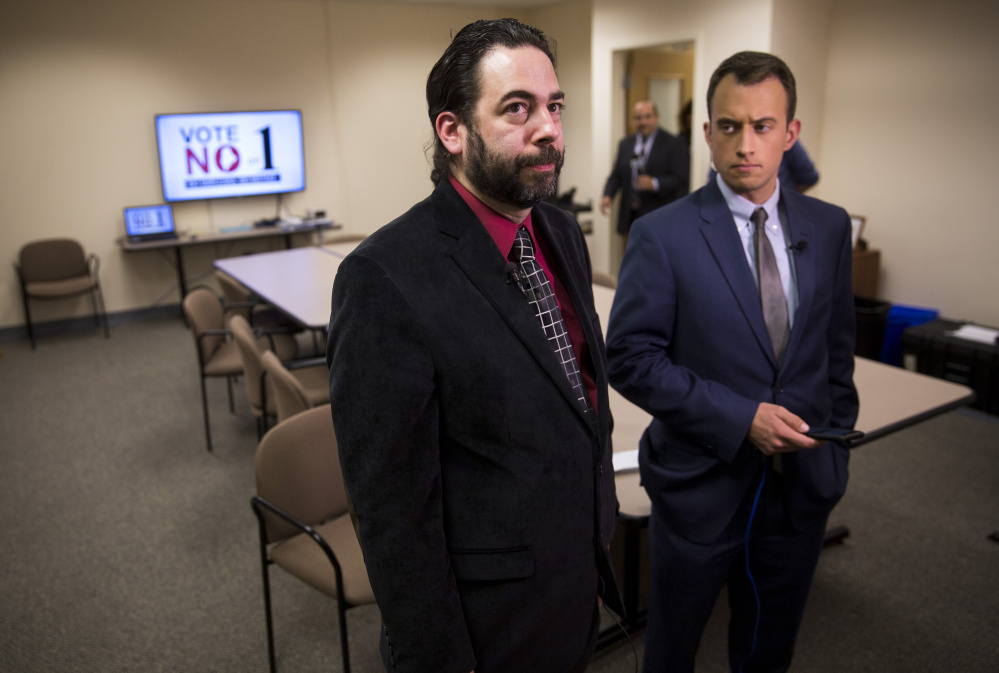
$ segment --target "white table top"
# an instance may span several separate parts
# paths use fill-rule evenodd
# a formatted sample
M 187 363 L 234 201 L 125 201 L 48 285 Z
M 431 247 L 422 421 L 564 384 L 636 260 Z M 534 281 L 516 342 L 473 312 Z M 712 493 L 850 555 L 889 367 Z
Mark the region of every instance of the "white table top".
M 325 329 L 329 323 L 332 285 L 341 260 L 359 244 L 356 240 L 320 246 L 304 247 L 216 260 L 215 267 L 228 274 L 265 300 L 305 327 L 313 329 Z
M 854 380 L 861 402 L 856 428 L 867 434 L 855 447 L 917 423 L 966 403 L 971 399 L 972 391 L 967 387 L 856 356 Z M 637 449 L 640 438 L 652 417 L 611 389 L 610 402 L 615 424 L 613 446 L 615 452 Z M 618 474 L 616 480 L 621 513 L 626 516 L 643 517 L 649 515 L 651 504 L 640 482 L 637 470 Z M 595 305 L 605 334 L 615 291 L 601 286 L 594 286 Z
M 215 267 L 231 276 L 249 289 L 305 327 L 315 329 L 325 328 L 329 322 L 331 292 L 334 279 L 342 257 L 323 250 L 319 247 L 304 247 L 216 260 Z

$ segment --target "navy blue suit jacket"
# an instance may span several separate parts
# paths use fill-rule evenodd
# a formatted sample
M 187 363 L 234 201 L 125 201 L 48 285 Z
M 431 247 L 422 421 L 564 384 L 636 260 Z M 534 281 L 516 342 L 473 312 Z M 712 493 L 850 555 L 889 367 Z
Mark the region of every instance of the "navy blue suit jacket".
M 780 195 L 788 226 L 800 300 L 782 367 L 777 365 L 764 323 L 759 294 L 731 214 L 718 186 L 713 183 L 634 222 L 610 318 L 607 343 L 610 382 L 622 395 L 655 416 L 640 444 L 640 475 L 655 507 L 674 531 L 694 542 L 705 543 L 716 538 L 730 522 L 755 475 L 762 455 L 746 438 L 759 403 L 781 404 L 813 426 L 853 427 L 859 404 L 853 381 L 854 305 L 852 296 L 850 220 L 845 210 L 786 189 Z M 828 442 L 819 448 L 783 455 L 792 524 L 799 530 L 827 515 L 846 489 L 848 451 Z
M 687 194 L 689 189 L 689 146 L 662 128 L 659 129 L 649 153 L 645 166 L 644 173 L 656 178 L 660 185 L 656 192 L 639 192 L 641 207 L 633 212 L 631 203 L 632 191 L 632 174 L 631 165 L 636 143 L 636 134 L 631 134 L 620 141 L 613 169 L 606 182 L 603 194 L 613 198 L 618 191 L 622 192 L 618 210 L 617 229 L 620 234 L 627 234 L 634 220 Z

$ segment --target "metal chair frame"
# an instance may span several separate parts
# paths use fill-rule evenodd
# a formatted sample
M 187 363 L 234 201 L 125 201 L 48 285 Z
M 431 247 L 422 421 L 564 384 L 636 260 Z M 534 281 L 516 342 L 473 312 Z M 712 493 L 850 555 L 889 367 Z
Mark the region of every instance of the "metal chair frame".
M 265 512 L 269 512 L 310 536 L 322 550 L 330 562 L 335 574 L 337 612 L 339 624 L 339 633 L 344 673 L 350 673 L 349 646 L 347 637 L 346 610 L 356 606 L 343 598 L 344 593 L 342 571 L 334 553 L 324 538 L 311 526 L 305 524 L 260 496 L 252 496 L 251 506 L 258 520 L 258 524 L 268 646 L 269 663 L 271 673 L 276 673 L 276 663 L 269 570 L 273 563 L 268 553 L 268 538 L 266 528 Z
M 219 376 L 206 375 L 205 368 L 204 349 L 202 345 L 203 340 L 210 337 L 231 337 L 231 332 L 227 329 L 211 328 L 198 333 L 196 337 L 200 384 L 207 449 L 210 453 L 212 449 L 210 422 L 206 382 L 207 378 L 219 378 Z M 233 389 L 233 381 L 239 374 L 225 374 L 230 413 L 235 413 Z M 189 291 L 189 295 L 197 290 L 204 290 L 210 292 L 220 303 L 224 310 L 225 303 L 215 292 L 212 288 L 205 286 L 197 286 Z

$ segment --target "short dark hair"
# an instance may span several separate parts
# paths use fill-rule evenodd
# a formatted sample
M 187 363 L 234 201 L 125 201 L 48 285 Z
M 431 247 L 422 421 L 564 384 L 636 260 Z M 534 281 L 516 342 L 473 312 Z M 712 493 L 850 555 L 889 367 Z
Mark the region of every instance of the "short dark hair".
M 782 84 L 787 96 L 787 120 L 788 124 L 794 117 L 796 105 L 796 85 L 794 76 L 785 62 L 778 57 L 768 53 L 748 51 L 743 51 L 733 55 L 721 63 L 711 76 L 707 93 L 708 115 L 711 120 L 711 105 L 713 96 L 720 81 L 729 74 L 733 75 L 737 83 L 745 85 L 757 84 L 774 77 Z
M 555 42 L 540 30 L 511 18 L 492 20 L 479 20 L 464 27 L 453 36 L 451 43 L 432 69 L 427 79 L 426 92 L 429 118 L 434 132 L 433 149 L 433 164 L 431 179 L 435 185 L 447 176 L 451 156 L 436 133 L 436 119 L 443 111 L 453 112 L 458 120 L 470 126 L 474 109 L 480 94 L 478 71 L 480 62 L 489 51 L 498 46 L 512 49 L 525 46 L 536 47 L 548 57 L 554 68 L 556 64 Z

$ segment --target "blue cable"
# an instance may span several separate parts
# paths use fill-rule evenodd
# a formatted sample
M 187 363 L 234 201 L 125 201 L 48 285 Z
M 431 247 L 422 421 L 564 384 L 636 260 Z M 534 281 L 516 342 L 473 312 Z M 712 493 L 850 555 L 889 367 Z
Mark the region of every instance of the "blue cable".
M 756 603 L 756 617 L 751 648 L 749 652 L 740 663 L 739 670 L 742 673 L 744 663 L 755 653 L 761 610 L 761 605 L 758 590 L 754 579 L 750 571 L 749 556 L 750 532 L 759 500 L 765 483 L 766 473 L 766 464 L 764 461 L 762 476 L 751 510 L 751 512 L 747 526 L 745 542 L 745 554 L 746 572 L 753 590 Z

